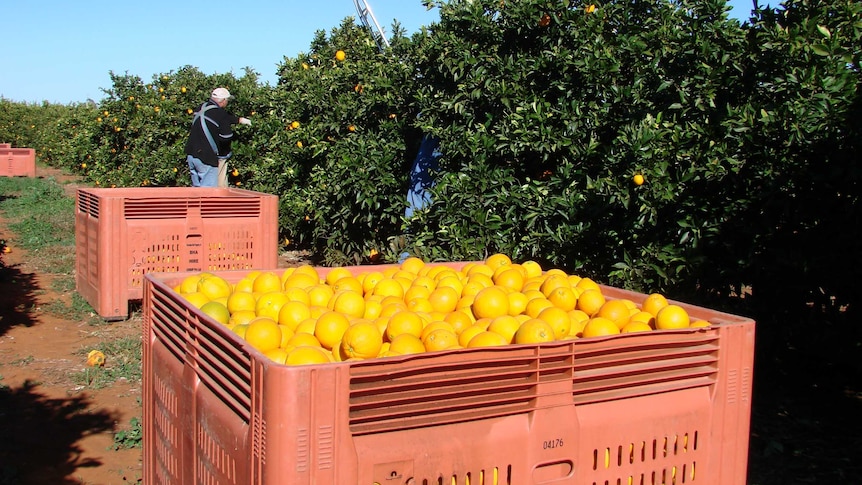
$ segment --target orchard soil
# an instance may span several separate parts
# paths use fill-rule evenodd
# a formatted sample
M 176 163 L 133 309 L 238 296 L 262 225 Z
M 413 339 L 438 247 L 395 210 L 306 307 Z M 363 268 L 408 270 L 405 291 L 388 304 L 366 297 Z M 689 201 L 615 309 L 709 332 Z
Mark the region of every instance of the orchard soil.
M 114 437 L 117 432 L 131 428 L 130 421 L 141 416 L 141 382 L 118 381 L 100 390 L 79 384 L 72 376 L 86 370 L 86 352 L 101 342 L 124 338 L 141 338 L 141 310 L 133 311 L 127 320 L 113 322 L 71 321 L 44 311 L 42 307 L 57 300 L 70 301 L 74 290 L 64 292 L 53 289 L 52 281 L 62 275 L 34 271 L 28 253 L 11 245 L 12 252 L 3 255 L 0 267 L 0 484 L 68 485 L 77 484 L 102 485 L 142 483 L 142 449 L 116 449 Z M 862 483 L 862 468 L 859 464 L 862 391 L 856 377 L 862 376 L 859 352 L 840 365 L 818 356 L 816 363 L 803 355 L 794 357 L 793 349 L 779 348 L 774 355 L 756 357 L 748 485 L 807 483 Z M 56 178 L 73 198 L 79 181 L 57 170 L 39 166 L 36 176 Z M 308 254 L 288 251 L 280 256 L 279 268 L 315 262 Z M 14 240 L 6 221 L 0 212 L 0 237 Z M 758 345 L 764 338 L 758 330 Z

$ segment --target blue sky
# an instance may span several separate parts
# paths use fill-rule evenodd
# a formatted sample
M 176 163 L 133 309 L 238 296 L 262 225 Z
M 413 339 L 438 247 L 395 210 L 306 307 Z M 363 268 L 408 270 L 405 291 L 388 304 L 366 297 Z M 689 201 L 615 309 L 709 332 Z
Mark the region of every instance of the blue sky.
M 328 32 L 348 16 L 357 17 L 354 2 L 350 0 L 303 0 L 229 2 L 221 0 L 151 0 L 147 2 L 88 0 L 73 2 L 54 0 L 9 0 L 2 5 L 4 45 L 0 59 L 0 97 L 13 101 L 71 103 L 103 99 L 103 90 L 111 87 L 109 72 L 139 76 L 145 83 L 155 75 L 176 70 L 187 65 L 196 67 L 206 74 L 234 72 L 240 76 L 246 66 L 259 73 L 263 82 L 275 83 L 276 66 L 285 56 L 294 57 L 308 49 L 316 30 Z M 366 0 L 381 26 L 388 32 L 395 19 L 411 34 L 439 19 L 437 9 L 426 10 L 420 0 Z M 751 9 L 751 0 L 731 0 L 731 16 L 745 21 Z

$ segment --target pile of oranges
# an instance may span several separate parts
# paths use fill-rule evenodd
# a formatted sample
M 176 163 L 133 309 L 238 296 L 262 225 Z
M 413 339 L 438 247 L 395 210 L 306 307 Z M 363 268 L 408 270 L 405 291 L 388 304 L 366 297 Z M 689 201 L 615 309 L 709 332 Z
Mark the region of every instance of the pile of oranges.
M 607 299 L 596 282 L 556 269 L 544 270 L 536 261 L 514 262 L 506 254 L 496 253 L 481 262 L 469 262 L 458 268 L 446 265 L 431 265 L 416 257 L 409 257 L 400 264 L 366 270 L 336 266 L 323 274 L 309 264 L 277 271 L 251 271 L 234 285 L 217 275 L 204 272 L 187 277 L 174 289 L 196 307 L 230 329 L 275 362 L 291 365 L 313 364 L 375 358 L 463 348 L 526 344 L 654 330 L 709 326 L 705 320 L 692 321 L 686 310 L 657 293 L 650 294 L 640 305 L 625 299 Z

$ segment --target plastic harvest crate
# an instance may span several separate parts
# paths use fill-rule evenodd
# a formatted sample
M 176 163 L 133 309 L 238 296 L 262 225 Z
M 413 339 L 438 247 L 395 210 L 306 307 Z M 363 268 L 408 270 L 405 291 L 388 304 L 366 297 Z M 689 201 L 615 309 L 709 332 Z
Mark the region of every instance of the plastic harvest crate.
M 143 368 L 144 480 L 146 484 L 396 485 L 681 484 L 740 485 L 746 480 L 755 324 L 750 319 L 683 304 L 693 317 L 711 320 L 712 327 L 478 349 L 466 349 L 361 361 L 292 367 L 273 363 L 226 328 L 200 313 L 172 289 L 187 275 L 148 274 L 145 279 Z M 608 298 L 628 298 L 640 303 L 645 295 L 603 287 Z M 227 272 L 218 274 L 235 283 L 245 272 Z
M 18 176 L 31 177 L 36 177 L 35 149 L 31 148 L 0 148 L 0 176 L 14 177 Z
M 228 188 L 173 187 L 167 188 L 82 188 L 77 191 L 76 208 L 76 286 L 79 293 L 105 319 L 125 319 L 128 315 L 130 301 L 141 300 L 143 295 L 143 275 L 150 272 L 215 271 L 275 267 L 277 263 L 277 236 L 278 200 L 277 196 L 252 191 Z

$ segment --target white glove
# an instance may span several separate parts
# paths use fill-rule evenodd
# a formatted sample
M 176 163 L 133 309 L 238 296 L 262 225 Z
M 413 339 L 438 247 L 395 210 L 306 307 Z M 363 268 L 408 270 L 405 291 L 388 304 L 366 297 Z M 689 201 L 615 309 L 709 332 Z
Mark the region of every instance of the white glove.
M 239 123 L 245 125 L 251 125 L 251 120 L 248 119 L 243 117 L 240 117 L 239 119 Z

